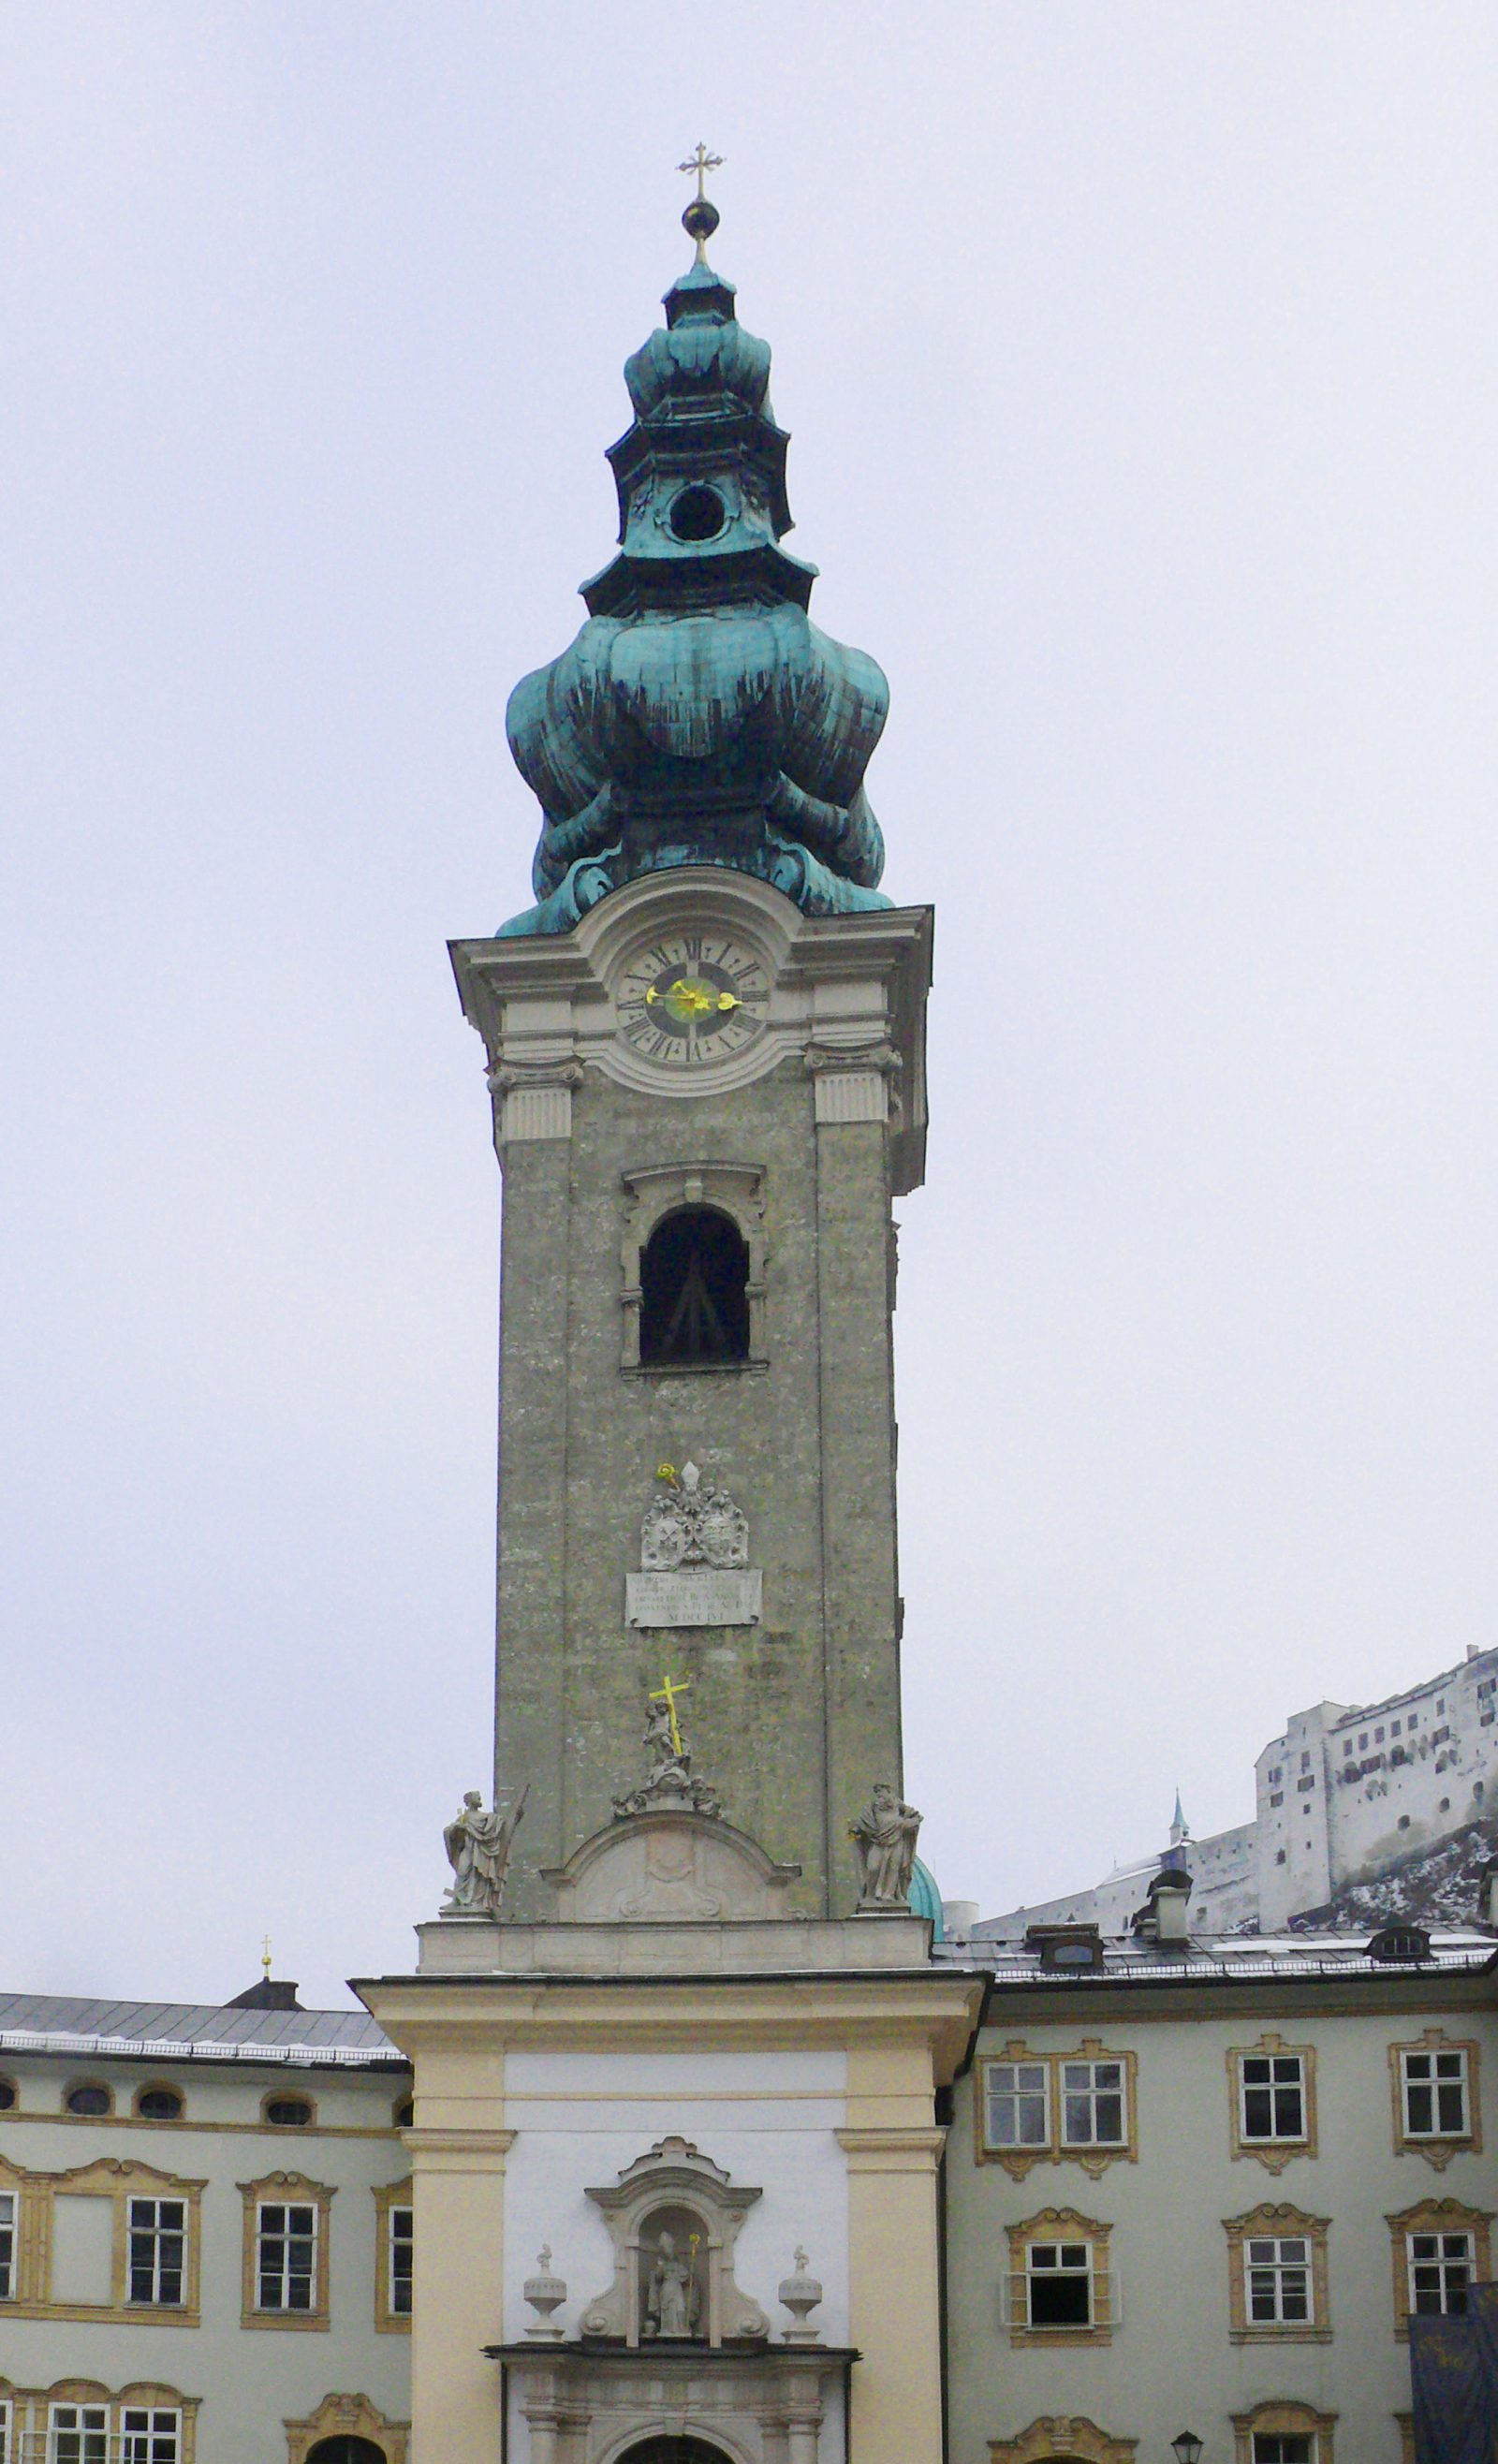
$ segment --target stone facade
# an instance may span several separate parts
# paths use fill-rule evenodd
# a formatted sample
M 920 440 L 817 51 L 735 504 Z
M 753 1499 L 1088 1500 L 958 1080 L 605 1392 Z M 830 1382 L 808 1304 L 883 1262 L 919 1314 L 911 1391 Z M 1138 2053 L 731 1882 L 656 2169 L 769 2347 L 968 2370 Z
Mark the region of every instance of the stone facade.
M 890 1198 L 920 1174 L 921 1017 L 930 956 L 924 911 L 807 920 L 773 889 L 730 875 L 690 869 L 635 883 L 587 917 L 568 942 L 460 943 L 453 953 L 467 1009 L 487 1039 L 503 1177 L 496 1785 L 532 1789 L 514 1864 L 516 1908 L 543 1914 L 549 1903 L 540 1877 L 605 1819 L 648 1696 L 666 1671 L 689 1682 L 693 1738 L 732 1819 L 803 1872 L 792 1904 L 818 1915 L 854 1905 L 857 1885 L 846 1824 L 877 1780 L 900 1781 L 892 1356 L 893 1243 Z M 642 1187 L 674 1167 L 738 1221 L 763 1272 L 750 1286 L 758 1338 L 746 1362 L 707 1369 L 642 1369 L 626 1340 Z M 716 923 L 760 954 L 771 987 L 769 1026 L 751 1055 L 688 1081 L 645 1067 L 619 1039 L 618 978 L 630 949 Z M 759 1624 L 647 1629 L 629 1623 L 626 1591 L 662 1464 L 692 1460 L 746 1515 L 763 1598 Z

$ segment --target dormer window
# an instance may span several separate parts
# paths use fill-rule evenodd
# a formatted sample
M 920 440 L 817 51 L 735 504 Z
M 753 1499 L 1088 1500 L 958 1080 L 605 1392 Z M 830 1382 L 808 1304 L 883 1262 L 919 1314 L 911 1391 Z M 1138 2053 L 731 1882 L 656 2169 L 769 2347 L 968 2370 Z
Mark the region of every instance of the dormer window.
M 1431 1954 L 1430 1936 L 1424 1929 L 1415 1925 L 1391 1925 L 1381 1929 L 1369 1941 L 1368 1953 L 1371 1959 L 1387 1964 L 1418 1964 L 1429 1960 Z

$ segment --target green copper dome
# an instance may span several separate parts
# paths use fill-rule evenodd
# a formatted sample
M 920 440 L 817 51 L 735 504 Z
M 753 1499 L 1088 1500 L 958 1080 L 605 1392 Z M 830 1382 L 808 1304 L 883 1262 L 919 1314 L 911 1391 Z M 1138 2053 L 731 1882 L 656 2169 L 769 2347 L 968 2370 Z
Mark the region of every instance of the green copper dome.
M 933 1927 L 933 1942 L 938 1942 L 945 1938 L 940 1894 L 935 1879 L 926 1865 L 917 1857 L 914 1860 L 908 1895 L 908 1903 L 913 1912 L 931 1921 Z
M 862 783 L 888 712 L 888 684 L 873 660 L 825 636 L 805 614 L 815 572 L 780 544 L 791 522 L 784 479 L 787 435 L 776 426 L 768 398 L 770 348 L 738 324 L 734 288 L 708 266 L 700 242 L 716 219 L 704 222 L 687 224 L 699 240 L 698 260 L 665 297 L 666 321 L 626 363 L 634 422 L 608 454 L 620 500 L 619 554 L 582 590 L 589 617 L 568 650 L 515 687 L 506 716 L 511 751 L 544 815 L 531 878 L 539 904 L 501 928 L 508 935 L 564 933 L 607 891 L 648 870 L 706 862 L 772 881 L 812 914 L 882 905 L 883 841 Z

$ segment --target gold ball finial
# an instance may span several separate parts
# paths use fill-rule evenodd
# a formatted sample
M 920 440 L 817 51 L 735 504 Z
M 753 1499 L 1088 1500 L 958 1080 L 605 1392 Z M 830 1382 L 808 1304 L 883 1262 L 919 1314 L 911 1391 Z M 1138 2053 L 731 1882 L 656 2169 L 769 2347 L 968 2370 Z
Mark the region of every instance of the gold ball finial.
M 713 154 L 700 140 L 693 155 L 677 165 L 678 171 L 697 177 L 697 192 L 681 216 L 683 225 L 695 246 L 697 265 L 706 264 L 706 243 L 718 227 L 720 217 L 717 209 L 706 196 L 705 180 L 707 171 L 722 167 L 724 158 Z

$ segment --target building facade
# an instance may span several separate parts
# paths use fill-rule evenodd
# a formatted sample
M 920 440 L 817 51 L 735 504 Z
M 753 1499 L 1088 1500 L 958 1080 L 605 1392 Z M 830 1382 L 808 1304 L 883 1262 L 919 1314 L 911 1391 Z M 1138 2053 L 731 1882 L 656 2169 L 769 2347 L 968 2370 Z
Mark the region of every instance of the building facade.
M 1412 2311 L 1464 2310 L 1472 2284 L 1490 2279 L 1498 2007 L 1492 1937 L 1401 1938 L 1396 1929 L 1383 1944 L 1414 1958 L 1371 1958 L 1367 1935 L 1082 1945 L 1096 1965 L 1055 1966 L 1058 1939 L 983 1951 L 991 1983 L 974 2057 L 956 2089 L 946 2159 L 949 2402 L 953 2464 L 1131 2464 L 1166 2456 L 1182 2431 L 1201 2438 L 1203 2464 L 1402 2464 L 1413 2457 L 1407 2324 Z
M 408 2464 L 411 2260 L 408 2066 L 364 2013 L 302 2012 L 290 1988 L 255 1988 L 247 2007 L 119 2006 L 61 1997 L 0 1997 L 0 2464 L 360 2464 L 360 2454 Z

